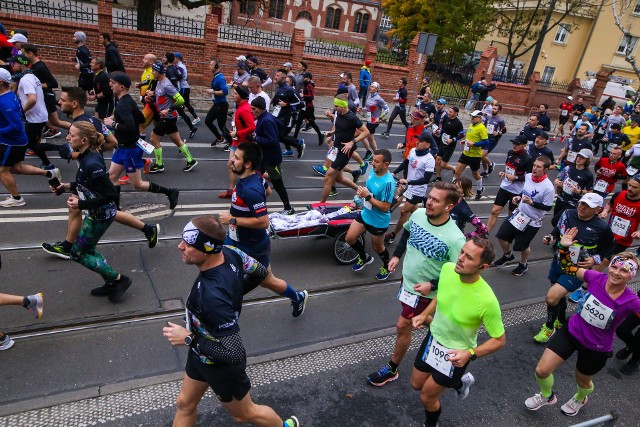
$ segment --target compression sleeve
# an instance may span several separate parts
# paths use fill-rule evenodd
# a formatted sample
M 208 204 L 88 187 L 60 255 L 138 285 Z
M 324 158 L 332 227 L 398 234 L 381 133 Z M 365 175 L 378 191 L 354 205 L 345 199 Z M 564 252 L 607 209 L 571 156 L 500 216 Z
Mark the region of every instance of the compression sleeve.
M 425 171 L 423 177 L 415 180 L 408 181 L 409 186 L 410 185 L 417 185 L 428 184 L 430 181 L 433 174 L 433 171 Z M 407 161 L 406 158 L 405 161 Z
M 398 173 L 403 171 L 408 170 L 408 159 L 404 159 L 402 163 L 394 170 L 393 174 L 398 174 Z
M 403 232 L 399 241 L 393 254 L 393 256 L 400 258 L 401 258 L 406 250 L 406 248 L 409 236 L 410 236 L 410 232 L 406 230 L 403 230 Z

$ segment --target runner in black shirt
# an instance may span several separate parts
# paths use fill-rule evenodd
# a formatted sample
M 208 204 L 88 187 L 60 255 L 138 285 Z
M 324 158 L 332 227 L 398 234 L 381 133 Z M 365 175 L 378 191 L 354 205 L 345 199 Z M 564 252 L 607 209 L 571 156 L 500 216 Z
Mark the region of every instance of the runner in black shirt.
M 263 69 L 258 67 L 259 61 L 257 57 L 253 56 L 248 58 L 246 62 L 248 68 L 248 71 L 251 76 L 257 76 L 261 79 L 262 83 L 262 87 L 264 88 L 271 84 L 272 82 L 271 78 L 267 74 Z
M 457 106 L 453 106 L 448 109 L 448 115 L 443 119 L 439 134 L 436 138 L 438 139 L 438 151 L 436 159 L 436 176 L 433 181 L 442 181 L 441 174 L 443 170 L 455 171 L 454 167 L 448 164 L 455 150 L 457 144 L 458 138 L 463 137 L 462 133 L 464 128 L 458 117 L 459 110 Z
M 73 39 L 77 46 L 75 58 L 73 60 L 76 64 L 76 69 L 79 71 L 78 86 L 87 91 L 91 90 L 93 79 L 93 72 L 90 67 L 90 64 L 92 57 L 91 53 L 86 45 L 86 33 L 77 30 L 74 34 Z
M 163 59 L 163 62 L 165 66 L 165 76 L 180 93 L 181 87 L 180 82 L 182 81 L 183 77 L 181 70 L 174 64 L 175 60 L 175 56 L 173 52 L 166 52 Z M 190 130 L 189 138 L 192 139 L 197 131 L 196 127 L 188 117 L 185 111 L 184 104 L 183 104 L 175 108 L 180 118 L 182 118 L 189 128 Z
M 594 176 L 588 167 L 593 154 L 591 150 L 587 149 L 582 149 L 576 157 L 576 164 L 567 166 L 560 172 L 554 182 L 558 195 L 554 209 L 554 216 L 552 220 L 552 225 L 556 226 L 563 211 L 569 208 L 577 208 L 578 202 L 582 196 L 592 190 L 594 181 Z
M 113 93 L 109 84 L 109 77 L 106 71 L 104 59 L 98 58 L 93 58 L 91 61 L 91 68 L 94 73 L 94 79 L 92 85 L 93 89 L 89 93 L 88 101 L 97 101 L 95 109 L 95 116 L 102 120 L 113 114 L 114 104 L 114 100 Z
M 281 124 L 279 131 L 280 140 L 285 146 L 286 150 L 281 155 L 288 157 L 294 156 L 290 146 L 295 146 L 297 152 L 297 157 L 301 158 L 304 153 L 305 147 L 304 140 L 295 138 L 289 135 L 297 119 L 297 112 L 305 105 L 296 94 L 294 89 L 285 82 L 287 75 L 285 69 L 279 69 L 276 73 L 276 90 L 272 100 L 273 109 L 272 113 L 278 120 Z
M 393 110 L 388 120 L 387 129 L 382 134 L 385 138 L 389 138 L 389 136 L 393 122 L 398 115 L 400 115 L 401 120 L 406 129 L 410 127 L 410 126 L 406 118 L 406 107 L 408 96 L 406 87 L 407 83 L 407 79 L 404 77 L 398 80 L 398 85 L 399 87 L 395 96 L 394 99 L 396 101 L 396 105 Z

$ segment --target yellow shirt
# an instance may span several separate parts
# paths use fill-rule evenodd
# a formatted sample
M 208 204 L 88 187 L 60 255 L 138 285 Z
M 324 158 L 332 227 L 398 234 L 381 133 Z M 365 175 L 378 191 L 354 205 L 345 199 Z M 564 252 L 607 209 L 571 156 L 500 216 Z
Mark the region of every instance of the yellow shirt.
M 638 141 L 640 137 L 640 126 L 635 126 L 637 127 L 633 128 L 630 126 L 625 126 L 622 130 L 622 132 L 628 136 L 631 143 L 630 145 L 622 145 L 621 149 L 625 152 L 638 142 Z
M 475 143 L 488 139 L 488 133 L 486 128 L 484 124 L 482 122 L 475 124 L 471 124 L 469 129 L 466 133 L 465 140 Z M 467 157 L 482 157 L 482 147 L 478 146 L 473 146 L 471 147 L 465 146 L 463 152 Z
M 148 83 L 140 87 L 140 93 L 143 97 L 149 87 L 149 83 L 153 80 L 153 77 L 152 68 L 150 67 L 143 70 L 140 81 L 143 82 L 147 81 Z

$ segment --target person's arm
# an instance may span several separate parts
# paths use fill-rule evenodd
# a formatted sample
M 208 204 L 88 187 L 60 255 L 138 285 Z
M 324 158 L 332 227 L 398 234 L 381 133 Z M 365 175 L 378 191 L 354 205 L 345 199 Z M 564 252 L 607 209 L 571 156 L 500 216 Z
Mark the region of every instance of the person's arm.
M 79 209 L 90 209 L 99 207 L 111 202 L 116 202 L 118 199 L 118 194 L 115 188 L 109 179 L 108 174 L 105 174 L 92 178 L 92 186 L 91 190 L 98 196 L 92 199 L 79 200 L 78 205 Z
M 118 113 L 118 121 L 113 124 L 113 128 L 119 131 L 130 133 L 137 132 L 139 128 L 136 121 L 132 110 L 129 105 L 124 105 L 120 102 L 116 108 Z M 137 106 L 134 107 L 137 108 Z
M 576 242 L 575 238 L 578 233 L 578 229 L 574 227 L 566 231 L 558 243 L 557 247 L 558 251 L 558 259 L 561 268 L 565 274 L 575 276 L 579 281 L 584 281 L 584 275 L 587 270 L 579 267 L 572 262 L 569 247 Z
M 430 181 L 434 171 L 425 170 L 423 175 L 420 179 L 410 180 L 406 183 L 409 185 L 417 185 L 428 184 Z M 406 158 L 405 161 L 407 161 Z
M 27 99 L 23 106 L 23 110 L 25 113 L 31 109 L 36 105 L 37 99 L 37 95 L 34 93 L 30 93 L 28 94 L 27 95 Z
M 408 170 L 408 159 L 404 159 L 403 161 L 393 172 L 394 175 L 398 174 L 398 173 L 403 171 Z
M 253 115 L 250 111 L 242 110 L 240 116 L 236 119 L 241 121 L 244 126 L 240 127 L 236 126 L 237 132 L 236 130 L 236 135 L 238 139 L 243 139 L 250 135 L 254 132 L 256 128 Z M 236 109 L 236 114 L 238 111 Z
M 410 236 L 410 232 L 408 230 L 404 229 L 403 230 L 402 234 L 396 246 L 396 248 L 393 253 L 393 257 L 395 257 L 399 259 L 403 256 L 406 250 L 407 243 Z
M 264 88 L 272 84 L 272 80 L 268 75 L 262 84 L 262 88 Z

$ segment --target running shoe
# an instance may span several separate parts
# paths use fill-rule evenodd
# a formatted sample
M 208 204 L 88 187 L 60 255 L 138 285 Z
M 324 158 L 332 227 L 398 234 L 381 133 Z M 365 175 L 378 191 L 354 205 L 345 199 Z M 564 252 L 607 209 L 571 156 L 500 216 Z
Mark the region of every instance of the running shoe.
M 362 160 L 365 162 L 371 162 L 373 159 L 373 152 L 369 151 L 367 151 L 364 158 Z
M 566 137 L 563 135 L 560 139 L 559 143 L 560 141 L 561 145 L 564 141 Z
M 387 244 L 391 244 L 393 243 L 396 236 L 397 235 L 393 232 L 389 232 L 391 233 L 386 234 L 384 238 L 384 243 Z
M 560 407 L 562 413 L 568 416 L 573 416 L 577 415 L 580 410 L 588 401 L 588 397 L 585 397 L 584 402 L 579 402 L 574 395 L 572 398 Z
M 324 177 L 326 174 L 327 170 L 321 165 L 314 165 L 312 168 L 316 173 Z
M 294 215 L 296 213 L 295 209 L 291 208 L 289 209 L 285 209 L 281 211 L 280 210 L 280 214 L 285 215 Z
M 298 155 L 297 153 L 297 158 L 300 159 L 304 154 L 304 153 L 306 146 L 304 139 L 298 139 L 298 141 L 299 147 L 297 147 Z
M 480 172 L 480 176 L 484 178 L 485 177 L 488 175 L 488 171 L 485 170 L 485 171 Z
M 41 136 L 45 139 L 50 139 L 55 138 L 61 136 L 61 132 L 57 129 L 50 129 L 48 130 Z
M 108 282 L 103 285 L 103 286 L 92 289 L 90 293 L 91 293 L 92 296 L 102 297 L 111 295 L 114 291 L 115 290 L 115 286 L 112 282 Z
M 360 166 L 361 174 L 362 176 L 366 175 L 367 170 L 369 166 L 369 163 L 365 161 L 364 161 L 362 166 Z
M 471 373 L 467 372 L 461 377 L 462 387 L 459 389 L 455 389 L 457 396 L 459 400 L 463 400 L 467 398 L 469 394 L 470 386 L 475 383 L 475 379 Z
M 297 418 L 293 414 L 291 417 L 284 421 L 284 423 L 285 427 L 299 427 L 302 425 L 301 424 Z
M 192 160 L 187 162 L 186 166 L 183 168 L 183 172 L 188 172 L 192 170 L 198 163 L 197 160 L 193 159 Z
M 294 155 L 292 150 L 284 150 L 286 151 L 282 151 L 282 156 L 285 157 L 293 157 L 293 155 Z
M 47 243 L 42 243 L 42 247 L 44 251 L 48 253 L 59 257 L 65 259 L 69 260 L 71 257 L 71 252 L 64 249 L 63 242 L 58 242 L 53 244 Z
M 631 360 L 625 364 L 620 368 L 620 372 L 624 374 L 629 376 L 637 374 L 640 370 L 640 362 L 635 362 Z
M 191 128 L 189 134 L 189 139 L 193 139 L 198 129 L 195 126 Z
M 0 202 L 0 207 L 6 208 L 13 207 L 17 207 L 26 205 L 26 201 L 21 197 L 18 199 L 16 199 L 12 196 L 8 196 L 5 200 L 1 201 Z
M 388 132 L 384 131 L 386 132 L 382 132 L 382 134 L 381 134 L 384 138 L 389 139 L 390 136 Z
M 111 302 L 115 302 L 119 301 L 127 290 L 132 284 L 132 280 L 127 276 L 121 275 L 120 279 L 113 282 L 114 284 L 114 289 L 112 293 L 108 297 Z
M 147 237 L 148 242 L 148 246 L 149 248 L 153 248 L 157 245 L 158 241 L 159 234 L 161 229 L 160 224 L 157 224 L 151 227 L 151 231 L 147 234 L 145 234 L 146 239 Z
M 224 140 L 222 138 L 218 138 L 210 144 L 212 145 L 210 146 L 214 147 L 219 144 L 223 142 Z
M 492 264 L 492 266 L 501 266 L 505 264 L 514 260 L 515 260 L 515 256 L 512 252 L 509 256 L 503 254 L 503 256 L 497 260 L 495 260 Z
M 61 175 L 60 169 L 54 167 L 54 168 L 49 170 L 50 173 L 51 171 L 51 176 L 56 178 L 60 181 L 62 180 Z
M 353 272 L 354 271 L 359 271 L 363 269 L 365 265 L 371 264 L 374 260 L 372 256 L 366 253 L 366 257 L 364 261 L 359 255 L 356 263 L 352 265 Z
M 511 274 L 515 276 L 521 276 L 528 271 L 528 265 L 526 262 L 525 264 L 519 263 L 517 267 L 513 270 L 512 270 Z
M 554 322 L 554 329 L 557 330 L 561 329 L 563 327 L 563 323 L 561 323 L 557 318 Z
M 163 164 L 159 165 L 155 162 L 153 162 L 150 167 L 149 171 L 151 174 L 160 173 L 164 172 L 164 166 Z
M 626 360 L 632 353 L 632 350 L 628 347 L 624 347 L 618 351 L 615 355 L 616 359 L 622 360 Z
M 362 174 L 361 170 L 359 169 L 354 169 L 351 173 L 353 178 L 353 182 L 356 183 L 358 182 L 358 180 Z
M 145 175 L 150 173 L 151 160 L 147 158 L 148 159 L 144 159 L 144 163 L 143 172 Z
M 227 199 L 232 197 L 232 190 L 226 190 L 223 192 L 218 194 L 218 197 L 223 199 Z
M 530 410 L 535 411 L 546 405 L 553 405 L 557 403 L 557 398 L 554 392 L 549 398 L 543 397 L 540 393 L 536 393 L 535 395 L 529 398 L 525 402 L 525 406 Z
M 292 309 L 292 317 L 299 317 L 304 313 L 308 299 L 308 291 L 304 290 L 304 291 L 298 293 L 298 297 L 299 297 L 298 301 L 291 301 Z
M 8 335 L 5 335 L 5 337 L 3 341 L 0 341 L 0 351 L 7 350 L 11 348 L 15 343 Z
M 585 289 L 581 287 L 580 287 L 570 294 L 568 298 L 570 302 L 577 303 L 584 297 L 585 293 Z
M 29 300 L 29 304 L 27 305 L 26 309 L 32 312 L 36 319 L 41 318 L 43 313 L 43 294 L 42 292 L 32 295 L 28 295 L 27 298 Z
M 330 191 L 328 196 L 331 197 L 337 196 L 338 194 L 338 193 L 337 189 L 332 188 Z
M 311 127 L 308 123 L 302 130 L 306 132 L 310 130 L 311 128 Z
M 123 175 L 119 180 L 120 185 L 126 185 L 130 183 L 130 179 L 128 175 Z
M 555 136 L 550 138 L 550 142 L 555 142 L 556 137 Z
M 172 210 L 176 208 L 178 202 L 179 194 L 179 190 L 175 189 L 171 189 L 169 190 L 170 192 L 168 196 L 167 195 L 169 202 L 169 208 Z
M 230 152 L 231 148 L 231 144 L 227 144 L 229 143 L 225 144 L 225 146 L 223 150 L 225 152 Z
M 397 368 L 394 372 L 388 363 L 381 367 L 378 371 L 371 374 L 367 376 L 367 381 L 372 385 L 378 387 L 382 387 L 387 383 L 396 380 L 398 376 Z
M 484 185 L 481 189 L 476 191 L 475 201 L 476 200 L 480 200 L 482 197 L 483 192 L 484 194 L 485 189 Z
M 52 171 L 56 169 L 55 165 L 51 163 L 47 165 L 41 164 L 39 167 L 40 169 L 48 171 Z
M 385 280 L 388 278 L 391 273 L 388 269 L 384 267 L 380 267 L 380 269 L 378 273 L 376 274 L 375 278 L 380 281 Z
M 495 163 L 493 162 L 491 162 L 488 167 L 488 169 L 487 173 L 490 174 L 494 171 L 495 165 Z
M 192 125 L 195 126 L 196 126 L 201 123 L 201 119 L 198 117 L 197 117 L 192 121 Z
M 535 342 L 540 343 L 544 343 L 548 342 L 551 336 L 555 333 L 555 329 L 547 327 L 546 324 L 543 324 L 539 333 L 534 336 L 533 338 Z

